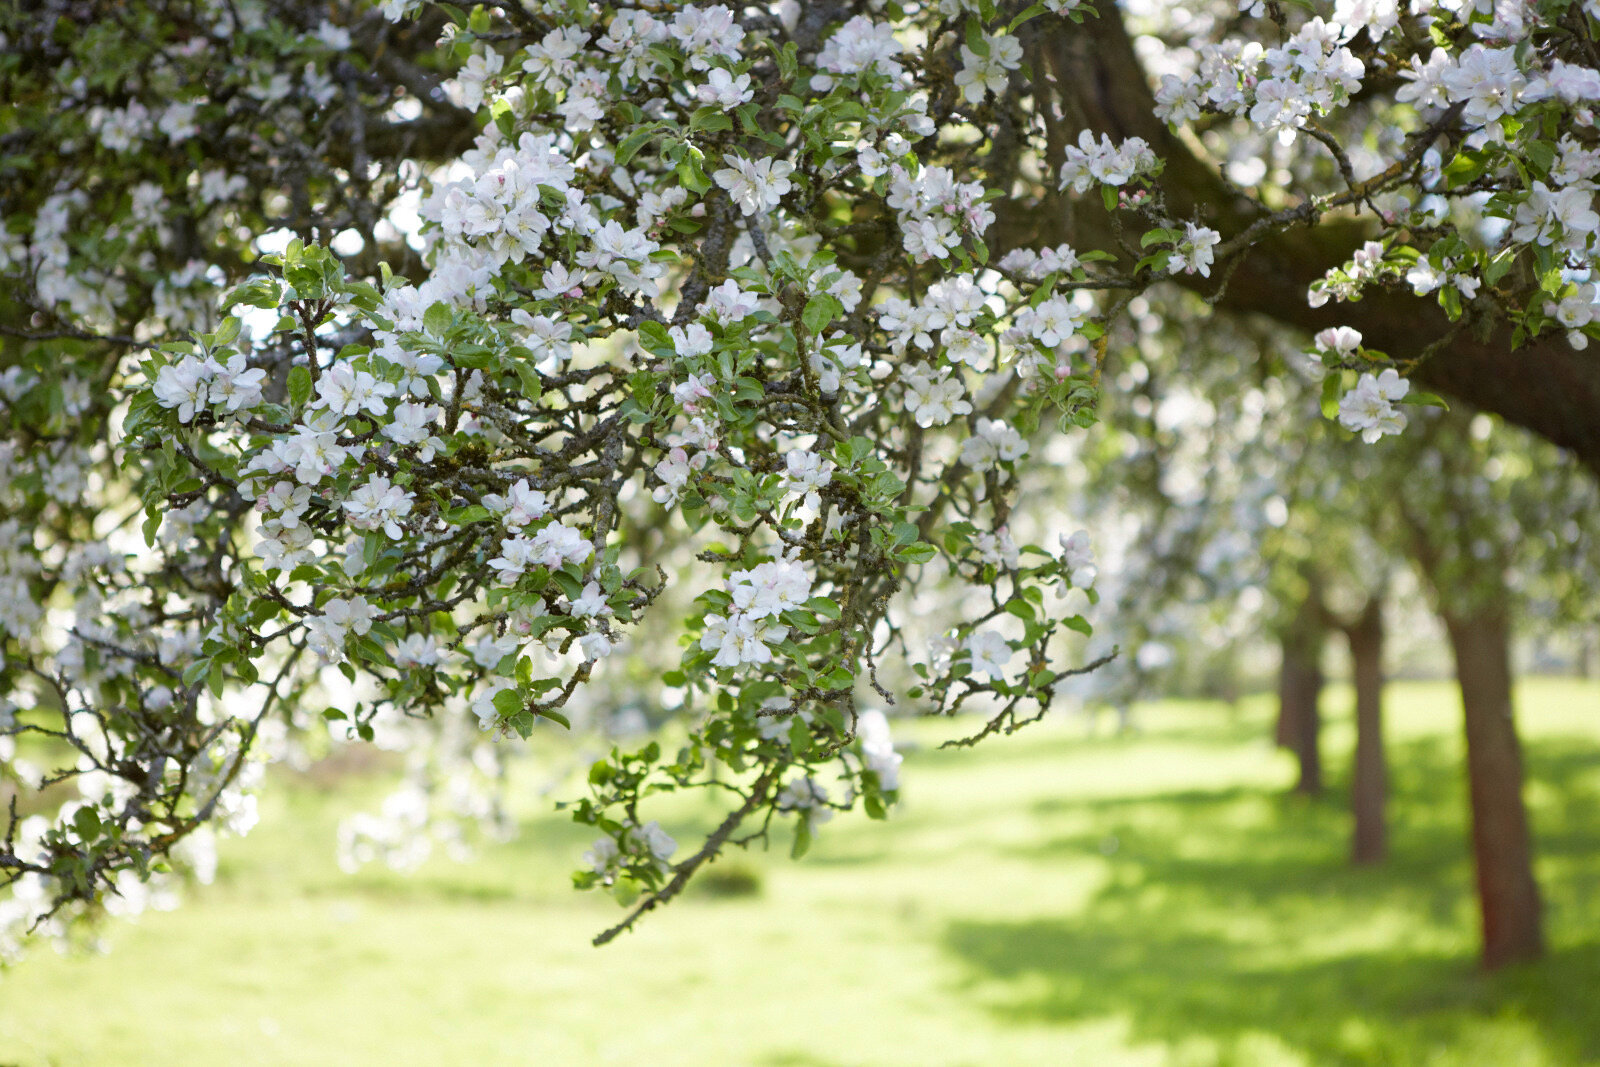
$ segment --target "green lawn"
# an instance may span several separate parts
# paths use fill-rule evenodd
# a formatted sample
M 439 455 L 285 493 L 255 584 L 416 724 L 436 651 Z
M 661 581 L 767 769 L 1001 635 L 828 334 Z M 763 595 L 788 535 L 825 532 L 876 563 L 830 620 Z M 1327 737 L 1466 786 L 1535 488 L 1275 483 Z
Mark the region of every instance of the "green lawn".
M 1394 860 L 1380 871 L 1346 866 L 1348 819 L 1337 787 L 1351 749 L 1344 692 L 1330 692 L 1326 756 L 1337 788 L 1321 803 L 1287 797 L 1290 761 L 1267 744 L 1269 707 L 1170 702 L 1140 709 L 1140 735 L 1086 739 L 1080 720 L 1060 721 L 959 754 L 932 749 L 946 722 L 900 731 L 924 744 L 906 760 L 904 803 L 888 824 L 835 818 L 801 864 L 780 851 L 731 860 L 761 879 L 757 897 L 688 896 L 604 951 L 587 940 L 618 914 L 607 899 L 572 894 L 566 878 L 588 838 L 527 795 L 522 838 L 461 866 L 440 859 L 409 879 L 377 869 L 346 877 L 333 864 L 333 826 L 378 783 L 358 780 L 335 792 L 285 780 L 269 795 L 260 829 L 226 848 L 219 884 L 191 895 L 182 908 L 114 928 L 109 956 L 61 959 L 45 949 L 0 980 L 0 1065 L 632 1064 L 789 1065 L 1232 1064 L 1574 1065 L 1600 1062 L 1600 685 L 1541 679 L 1523 687 L 1521 709 L 1551 953 L 1545 963 L 1490 977 L 1477 971 L 1456 705 L 1443 684 L 1400 684 L 1390 690 Z

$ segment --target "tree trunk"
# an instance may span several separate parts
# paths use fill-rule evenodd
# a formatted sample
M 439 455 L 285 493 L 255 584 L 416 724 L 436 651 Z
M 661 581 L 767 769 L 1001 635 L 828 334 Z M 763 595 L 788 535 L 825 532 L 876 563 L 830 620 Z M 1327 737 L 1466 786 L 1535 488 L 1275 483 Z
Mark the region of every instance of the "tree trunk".
M 1386 808 L 1387 792 L 1387 772 L 1382 719 L 1382 693 L 1384 681 L 1382 670 L 1383 630 L 1381 600 L 1371 599 L 1359 618 L 1344 630 L 1351 654 L 1356 695 L 1356 744 L 1351 789 L 1351 799 L 1354 824 L 1352 859 L 1355 864 L 1375 864 L 1387 856 Z
M 1320 755 L 1320 714 L 1318 704 L 1324 680 L 1320 663 L 1323 634 L 1316 606 L 1308 600 L 1299 609 L 1282 636 L 1282 662 L 1279 687 L 1280 709 L 1276 734 L 1277 743 L 1295 753 L 1300 769 L 1295 791 L 1310 796 L 1319 795 L 1323 787 Z
M 1533 873 L 1529 825 L 1522 794 L 1523 766 L 1512 710 L 1508 621 L 1501 605 L 1488 605 L 1467 614 L 1449 614 L 1444 618 L 1455 658 L 1464 711 L 1474 854 L 1483 936 L 1483 963 L 1489 968 L 1540 957 L 1543 952 L 1540 899 Z

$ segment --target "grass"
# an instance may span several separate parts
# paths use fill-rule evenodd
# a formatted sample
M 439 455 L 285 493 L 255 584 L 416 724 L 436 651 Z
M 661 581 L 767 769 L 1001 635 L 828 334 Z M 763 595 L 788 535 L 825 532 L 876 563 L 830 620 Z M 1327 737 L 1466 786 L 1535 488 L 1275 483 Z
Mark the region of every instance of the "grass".
M 1391 689 L 1392 862 L 1376 870 L 1347 866 L 1348 817 L 1337 789 L 1316 803 L 1284 795 L 1293 769 L 1268 743 L 1270 707 L 1169 702 L 1140 709 L 1141 734 L 1088 739 L 1081 720 L 1063 720 L 959 754 L 931 747 L 949 723 L 919 724 L 902 732 L 922 743 L 907 759 L 905 802 L 889 824 L 836 818 L 799 865 L 774 852 L 725 861 L 718 884 L 687 897 L 604 951 L 587 940 L 617 915 L 606 899 L 573 895 L 565 880 L 587 837 L 526 796 L 523 836 L 462 866 L 440 860 L 409 879 L 377 869 L 346 877 L 332 863 L 333 826 L 378 784 L 361 780 L 332 791 L 302 780 L 275 786 L 255 834 L 226 848 L 219 884 L 193 894 L 181 909 L 115 928 L 109 956 L 62 958 L 43 950 L 0 981 L 0 1065 L 456 1064 L 967 1065 L 1574 1065 L 1600 1062 L 1600 684 L 1537 679 L 1522 687 L 1521 710 L 1551 954 L 1542 963 L 1489 976 L 1478 971 L 1457 708 L 1446 686 L 1408 683 Z M 1348 721 L 1335 715 L 1324 750 L 1333 769 L 1348 763 Z M 1332 692 L 1327 707 L 1345 709 L 1349 695 Z

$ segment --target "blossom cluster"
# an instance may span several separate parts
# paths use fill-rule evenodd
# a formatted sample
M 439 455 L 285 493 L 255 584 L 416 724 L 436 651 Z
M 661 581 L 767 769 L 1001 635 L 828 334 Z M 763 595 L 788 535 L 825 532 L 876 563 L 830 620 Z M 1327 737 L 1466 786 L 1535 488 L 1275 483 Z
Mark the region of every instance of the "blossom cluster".
M 1395 407 L 1396 402 L 1404 398 L 1409 390 L 1409 382 L 1401 378 L 1392 367 L 1376 375 L 1369 373 L 1362 374 L 1356 387 L 1344 395 L 1339 404 L 1339 421 L 1346 429 L 1360 433 L 1364 441 L 1371 443 L 1388 434 L 1398 434 L 1405 428 L 1406 415 Z

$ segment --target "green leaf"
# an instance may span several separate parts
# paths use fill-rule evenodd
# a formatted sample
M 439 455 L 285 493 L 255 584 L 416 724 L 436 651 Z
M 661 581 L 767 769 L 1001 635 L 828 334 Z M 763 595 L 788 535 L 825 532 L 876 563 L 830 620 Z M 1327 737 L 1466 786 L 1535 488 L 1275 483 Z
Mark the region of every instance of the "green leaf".
M 797 822 L 794 840 L 790 852 L 791 859 L 799 859 L 805 855 L 812 843 L 812 836 L 809 817 L 803 813 Z
M 686 155 L 679 163 L 677 167 L 677 174 L 680 181 L 685 187 L 697 195 L 703 194 L 711 188 L 711 182 L 706 175 L 699 162 L 691 156 Z
M 356 654 L 365 661 L 382 665 L 388 665 L 392 663 L 388 650 L 369 635 L 363 635 L 356 638 L 354 642 Z
M 638 332 L 641 343 L 656 355 L 668 355 L 675 354 L 675 348 L 667 328 L 660 323 L 650 320 L 645 320 L 639 324 Z
M 659 129 L 659 124 L 653 123 L 635 131 L 622 141 L 615 151 L 615 161 L 620 166 L 627 166 L 640 149 L 655 136 Z
M 982 30 L 979 20 L 975 18 L 968 18 L 965 27 L 965 44 L 975 55 L 986 58 L 989 54 L 989 44 Z
M 449 509 L 445 513 L 444 518 L 447 523 L 453 525 L 467 525 L 486 520 L 492 517 L 492 513 L 485 507 L 481 505 L 468 505 Z
M 1323 381 L 1320 402 L 1321 411 L 1326 419 L 1337 419 L 1342 388 L 1342 375 L 1336 372 L 1329 372 Z
M 1148 269 L 1155 272 L 1165 271 L 1172 254 L 1167 251 L 1161 251 L 1142 258 L 1134 265 L 1134 273 L 1139 274 Z
M 275 280 L 265 279 L 256 279 L 243 283 L 232 291 L 226 302 L 230 304 L 240 304 L 261 309 L 273 309 L 279 306 L 281 299 L 281 288 Z
M 427 309 L 424 316 L 424 328 L 430 334 L 436 337 L 443 337 L 454 322 L 454 314 L 450 307 L 442 302 L 436 302 Z
M 798 69 L 797 46 L 792 42 L 787 42 L 779 49 L 775 49 L 776 57 L 783 81 L 788 82 L 793 81 L 797 75 Z
M 1457 289 L 1451 285 L 1445 285 L 1439 291 L 1439 302 L 1451 320 L 1455 321 L 1461 316 L 1461 298 Z
M 783 613 L 782 617 L 787 623 L 806 635 L 813 635 L 819 632 L 819 624 L 815 616 L 811 612 L 792 609 Z
M 691 116 L 690 125 L 691 131 L 700 132 L 718 132 L 733 129 L 733 122 L 730 116 L 719 108 L 708 106 L 697 109 Z
M 523 708 L 523 699 L 520 693 L 514 687 L 497 692 L 493 698 L 493 704 L 496 710 L 502 716 L 508 718 L 514 715 Z
M 1054 288 L 1059 278 L 1059 272 L 1053 272 L 1040 281 L 1029 299 L 1029 306 L 1035 309 L 1052 296 Z
M 1490 259 L 1483 271 L 1483 279 L 1488 285 L 1493 286 L 1497 284 L 1513 266 L 1516 256 L 1515 249 L 1506 249 Z
M 1045 5 L 1041 3 L 1035 3 L 1025 9 L 1013 18 L 1006 28 L 1007 34 L 1013 33 L 1019 26 L 1040 14 L 1045 10 Z
M 362 555 L 364 568 L 371 568 L 377 561 L 385 546 L 383 536 L 376 532 L 370 532 L 363 535 Z
M 570 600 L 578 600 L 582 594 L 583 584 L 581 576 L 576 576 L 565 570 L 553 572 L 552 577 Z M 568 567 L 574 566 L 569 563 Z
M 1438 407 L 1446 411 L 1450 410 L 1447 402 L 1441 397 L 1433 393 L 1413 390 L 1400 399 L 1400 403 L 1409 405 Z
M 1523 147 L 1525 152 L 1531 161 L 1542 175 L 1547 175 L 1554 163 L 1556 154 L 1556 146 L 1549 141 L 1533 140 L 1525 143 Z
M 306 366 L 294 366 L 289 373 L 287 383 L 287 389 L 291 407 L 297 409 L 302 408 L 306 403 L 311 395 L 312 387 L 311 374 Z
M 848 468 L 855 466 L 859 461 L 872 454 L 874 450 L 874 446 L 871 440 L 863 436 L 856 436 L 845 442 L 840 443 L 836 446 L 835 453 L 840 466 Z
M 808 599 L 805 608 L 817 616 L 836 621 L 840 616 L 841 610 L 838 604 L 831 599 L 819 596 Z
M 468 344 L 461 346 L 453 351 L 452 358 L 456 366 L 467 369 L 478 370 L 488 369 L 493 361 L 493 352 L 485 346 L 476 344 Z
M 855 681 L 853 673 L 844 667 L 837 667 L 817 680 L 824 688 L 840 690 L 852 687 Z
M 211 663 L 209 658 L 201 658 L 192 663 L 183 671 L 182 679 L 185 686 L 194 684 L 206 675 L 210 668 Z
M 828 294 L 815 294 L 807 302 L 801 316 L 803 324 L 812 335 L 820 335 L 827 325 L 842 313 L 843 307 L 838 299 Z
M 1489 157 L 1487 153 L 1470 150 L 1462 150 L 1443 168 L 1442 173 L 1449 187 L 1454 188 L 1467 184 L 1484 174 L 1488 168 Z
M 86 841 L 92 840 L 99 836 L 102 824 L 97 807 L 85 806 L 79 808 L 73 817 L 73 824 L 80 838 Z
M 538 400 L 542 395 L 543 389 L 540 377 L 535 367 L 528 363 L 520 361 L 514 364 L 514 368 L 525 397 L 530 400 Z

